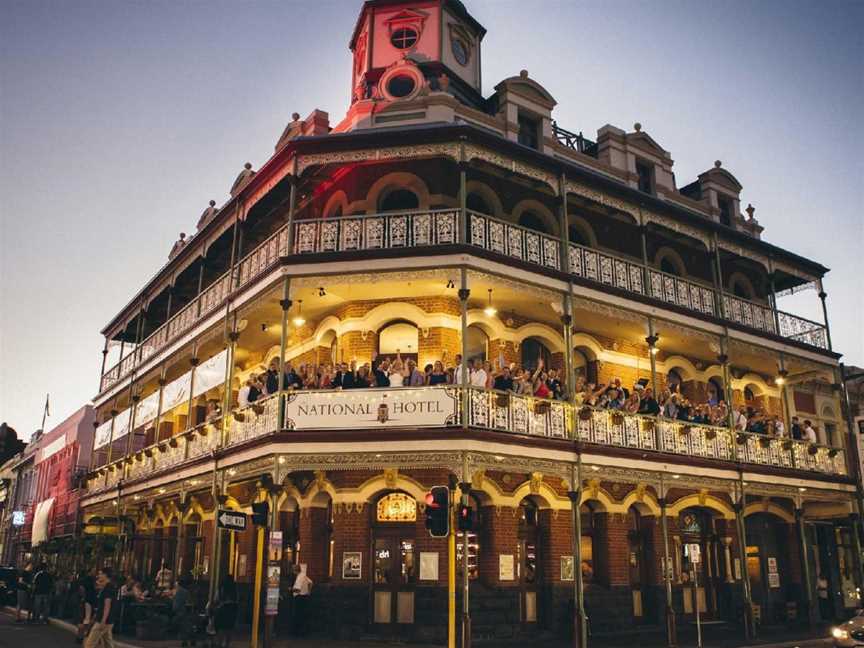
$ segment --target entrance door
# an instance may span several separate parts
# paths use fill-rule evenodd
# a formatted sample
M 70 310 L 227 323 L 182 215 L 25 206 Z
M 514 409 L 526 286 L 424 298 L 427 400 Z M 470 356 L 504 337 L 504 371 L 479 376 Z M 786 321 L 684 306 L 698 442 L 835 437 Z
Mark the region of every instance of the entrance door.
M 682 561 L 683 601 L 685 615 L 694 619 L 698 607 L 701 618 L 710 620 L 716 617 L 716 597 L 714 587 L 714 569 L 708 564 L 712 558 L 710 537 L 712 532 L 710 515 L 700 510 L 688 509 L 683 511 L 679 522 L 682 533 L 683 553 Z M 690 545 L 698 545 L 698 559 L 690 549 Z
M 650 560 L 644 560 L 643 556 L 650 555 L 645 549 L 650 542 L 650 529 L 647 522 L 634 507 L 630 509 L 630 520 L 631 526 L 628 535 L 628 559 L 630 584 L 632 595 L 633 615 L 636 623 L 650 622 L 654 619 L 650 609 L 646 611 L 646 606 L 650 606 L 651 601 L 646 589 L 651 580 L 648 571 L 650 564 Z
M 538 607 L 538 587 L 541 580 L 539 548 L 540 534 L 537 504 L 527 499 L 521 503 L 520 508 L 518 571 L 518 577 L 520 585 L 520 614 L 522 623 L 537 623 L 539 618 Z
M 398 530 L 376 530 L 373 545 L 373 623 L 380 633 L 389 635 L 404 634 L 414 622 L 414 591 L 417 573 L 416 548 L 413 533 L 402 533 Z

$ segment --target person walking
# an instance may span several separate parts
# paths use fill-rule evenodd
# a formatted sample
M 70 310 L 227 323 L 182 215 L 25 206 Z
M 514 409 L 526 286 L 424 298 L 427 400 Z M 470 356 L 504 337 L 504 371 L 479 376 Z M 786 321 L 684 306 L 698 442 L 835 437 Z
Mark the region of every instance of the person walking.
M 82 643 L 89 632 L 92 623 L 95 603 L 96 599 L 95 589 L 92 577 L 86 573 L 82 573 L 77 580 L 76 585 L 80 602 L 76 643 Z
M 42 563 L 39 568 L 34 577 L 33 584 L 33 613 L 32 622 L 35 623 L 42 621 L 47 625 L 48 619 L 50 597 L 53 587 L 53 579 L 46 564 Z
M 211 645 L 215 648 L 230 648 L 231 641 L 237 618 L 238 608 L 236 585 L 231 575 L 225 575 L 222 580 L 213 605 L 211 611 L 215 633 L 215 638 Z
M 27 619 L 22 619 L 22 611 L 27 610 L 29 617 L 32 613 L 32 607 L 29 600 L 30 578 L 30 572 L 26 569 L 19 573 L 16 582 L 16 618 L 15 623 L 22 623 Z
M 305 567 L 295 563 L 294 567 L 295 579 L 292 588 L 294 608 L 294 636 L 301 637 L 305 635 L 308 627 L 309 603 L 313 583 L 306 573 Z
M 183 648 L 188 645 L 195 646 L 195 638 L 192 632 L 192 620 L 188 609 L 190 598 L 190 593 L 188 587 L 188 581 L 184 576 L 178 579 L 172 598 L 172 611 L 174 624 Z
M 113 633 L 113 626 L 116 622 L 119 615 L 119 610 L 117 590 L 113 582 L 113 572 L 110 567 L 104 567 L 97 573 L 96 586 L 98 592 L 94 622 L 84 644 L 84 648 L 114 648 Z

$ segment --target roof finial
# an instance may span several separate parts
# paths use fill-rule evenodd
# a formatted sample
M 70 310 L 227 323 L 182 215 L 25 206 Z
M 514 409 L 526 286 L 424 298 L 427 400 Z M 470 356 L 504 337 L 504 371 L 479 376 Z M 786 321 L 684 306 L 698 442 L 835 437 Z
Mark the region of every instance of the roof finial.
M 292 113 L 292 119 L 293 121 L 297 121 L 300 120 L 300 114 L 296 112 Z
M 520 77 L 523 79 L 527 79 L 529 75 L 528 71 L 526 69 L 522 69 L 520 72 Z
M 634 130 L 637 132 L 641 132 L 642 127 L 641 123 L 637 122 L 634 125 Z
M 718 159 L 719 160 L 715 160 L 714 164 L 715 168 L 721 168 L 722 164 L 722 161 Z
M 248 162 L 244 164 L 244 168 L 248 170 L 249 170 L 253 167 L 252 166 L 250 162 Z
M 754 218 L 755 209 L 752 205 L 748 203 L 748 205 L 745 211 L 748 213 L 748 218 L 751 222 Z
M 215 207 L 216 203 L 216 201 L 214 200 L 210 200 L 209 203 L 210 207 Z

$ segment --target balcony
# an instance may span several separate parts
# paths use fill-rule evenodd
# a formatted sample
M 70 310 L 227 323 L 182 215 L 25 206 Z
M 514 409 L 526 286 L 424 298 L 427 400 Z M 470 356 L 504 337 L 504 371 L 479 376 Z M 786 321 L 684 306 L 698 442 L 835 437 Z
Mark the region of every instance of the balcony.
M 296 431 L 445 428 L 468 426 L 468 434 L 481 430 L 510 434 L 529 439 L 551 439 L 582 444 L 584 450 L 601 452 L 606 448 L 631 449 L 658 460 L 673 455 L 716 462 L 718 468 L 761 466 L 834 476 L 847 476 L 845 450 L 789 439 L 736 431 L 731 429 L 586 407 L 578 408 L 568 402 L 544 399 L 491 390 L 450 386 L 432 387 L 285 392 L 285 440 Z M 103 467 L 88 479 L 87 491 L 90 495 L 114 487 L 121 481 L 138 480 L 177 469 L 196 460 L 275 434 L 278 428 L 279 397 L 275 394 L 244 409 L 229 413 L 227 419 L 205 423 Z
M 288 225 L 282 227 L 239 261 L 233 272 L 224 274 L 149 336 L 128 355 L 104 373 L 101 382 L 101 392 L 119 382 L 149 358 L 169 345 L 217 310 L 234 291 L 241 289 L 276 266 L 283 257 L 312 254 L 421 248 L 434 248 L 439 252 L 445 246 L 458 244 L 462 228 L 460 211 L 455 209 L 433 210 L 295 221 L 292 251 L 288 250 Z M 713 287 L 664 273 L 627 258 L 575 244 L 567 244 L 567 264 L 573 277 L 599 287 L 608 286 L 632 295 L 650 298 L 702 315 L 721 318 L 769 334 L 822 349 L 828 349 L 825 327 L 821 324 L 728 294 L 718 295 Z M 566 271 L 559 238 L 468 210 L 467 244 L 505 259 L 514 259 L 542 270 Z

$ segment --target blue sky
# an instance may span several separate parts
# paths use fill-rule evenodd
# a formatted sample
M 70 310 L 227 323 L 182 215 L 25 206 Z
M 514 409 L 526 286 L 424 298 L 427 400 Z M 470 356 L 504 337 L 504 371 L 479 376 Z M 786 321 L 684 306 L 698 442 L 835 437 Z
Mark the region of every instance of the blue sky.
M 0 7 L 0 418 L 27 435 L 39 425 L 46 391 L 52 394 L 52 426 L 93 396 L 97 388 L 102 341 L 98 331 L 165 261 L 178 232 L 190 232 L 211 197 L 221 204 L 243 163 L 263 164 L 292 112 L 329 111 L 333 123 L 344 115 L 349 97 L 351 63 L 347 45 L 361 2 L 123 2 L 57 2 L 6 0 Z M 489 31 L 484 41 L 484 92 L 524 67 L 559 100 L 555 115 L 562 126 L 591 136 L 606 122 L 630 130 L 636 121 L 673 155 L 678 186 L 684 186 L 719 159 L 743 184 L 742 202 L 753 202 L 767 240 L 832 268 L 825 282 L 834 344 L 848 363 L 864 364 L 863 290 L 858 270 L 864 243 L 862 106 L 864 102 L 864 2 L 736 1 L 705 2 L 466 0 L 467 7 Z M 817 320 L 822 315 L 813 291 L 781 301 L 782 308 Z

